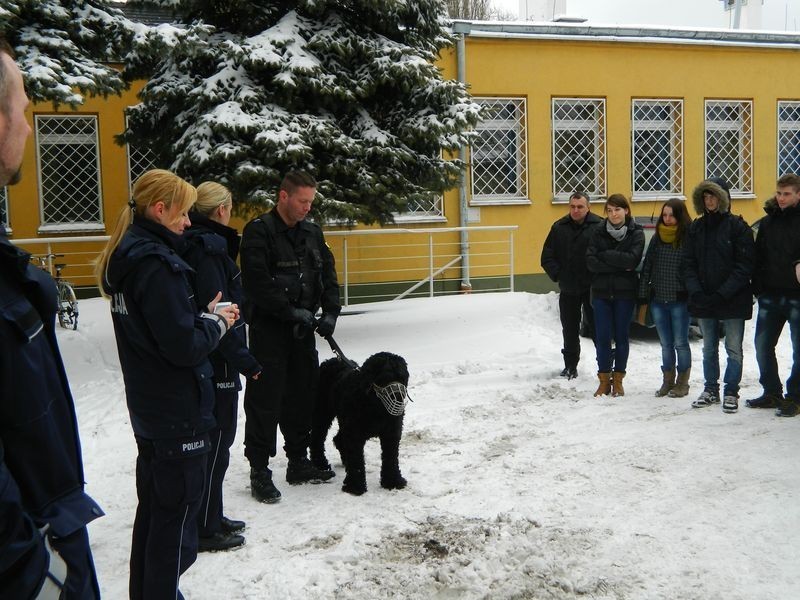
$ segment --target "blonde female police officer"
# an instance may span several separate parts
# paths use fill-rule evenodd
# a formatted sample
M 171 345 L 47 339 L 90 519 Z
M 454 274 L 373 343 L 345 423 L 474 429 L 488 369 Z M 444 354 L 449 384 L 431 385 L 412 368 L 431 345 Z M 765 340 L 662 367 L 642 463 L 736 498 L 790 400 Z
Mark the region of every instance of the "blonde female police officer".
M 203 313 L 196 307 L 187 275 L 191 267 L 177 254 L 182 242 L 181 234 L 190 223 L 187 213 L 197 197 L 195 187 L 166 170 L 150 170 L 136 181 L 130 206 L 125 208 L 109 241 L 98 260 L 96 275 L 105 294 L 111 297 L 111 310 L 130 418 L 138 449 L 136 472 L 138 504 L 134 523 L 130 565 L 130 598 L 137 600 L 182 599 L 178 587 L 180 575 L 197 559 L 197 518 L 205 479 L 206 455 L 210 448 L 209 432 L 214 425 L 213 371 L 208 357 L 235 321 L 238 311 L 232 306 L 214 314 L 218 293 Z

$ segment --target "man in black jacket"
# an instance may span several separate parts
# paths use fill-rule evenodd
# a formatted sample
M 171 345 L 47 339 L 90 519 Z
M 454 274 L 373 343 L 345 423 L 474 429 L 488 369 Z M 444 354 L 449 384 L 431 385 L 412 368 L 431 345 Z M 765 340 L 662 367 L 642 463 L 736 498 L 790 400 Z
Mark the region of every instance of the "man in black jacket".
M 591 275 L 586 266 L 586 251 L 592 227 L 602 220 L 590 211 L 589 198 L 581 192 L 574 192 L 569 201 L 569 214 L 554 223 L 545 241 L 541 256 L 541 265 L 552 281 L 558 283 L 560 292 L 559 299 L 559 308 L 562 327 L 564 368 L 560 375 L 569 379 L 576 378 L 580 353 L 580 344 L 579 333 L 582 310 L 585 315 L 591 336 L 594 340 L 593 312 L 589 292 L 591 281 Z
M 0 391 L 0 532 L 0 598 L 63 597 L 82 600 L 100 597 L 86 525 L 104 513 L 84 491 L 84 477 L 79 436 L 74 405 L 55 335 L 56 289 L 51 277 L 29 263 L 29 255 L 8 242 L 4 228 L 0 226 Z M 0 39 L 0 187 L 18 182 L 26 140 L 32 131 L 25 117 L 27 102 L 21 72 L 12 59 L 12 52 L 5 39 Z
M 277 428 L 280 424 L 288 461 L 286 479 L 289 484 L 326 481 L 335 475 L 330 469 L 318 469 L 308 460 L 312 411 L 319 364 L 315 343 L 314 328 L 324 337 L 332 334 L 341 309 L 334 260 L 319 226 L 305 220 L 316 193 L 316 183 L 312 176 L 302 170 L 287 173 L 281 184 L 275 209 L 246 224 L 240 249 L 245 312 L 250 328 L 250 350 L 263 367 L 262 375 L 256 380 L 248 380 L 245 393 L 245 454 L 251 465 L 251 493 L 259 501 L 268 503 L 277 502 L 281 496 L 272 481 L 269 458 L 276 455 Z M 321 307 L 322 315 L 317 322 L 314 314 Z
M 751 229 L 743 219 L 730 213 L 730 197 L 727 184 L 722 179 L 712 179 L 699 183 L 692 194 L 695 211 L 700 215 L 690 226 L 684 248 L 684 268 L 690 315 L 697 318 L 703 335 L 703 354 L 704 390 L 692 404 L 695 409 L 720 403 L 719 384 L 720 367 L 719 360 L 719 321 L 724 328 L 727 363 L 723 379 L 724 383 L 722 410 L 731 414 L 738 410 L 739 389 L 742 375 L 744 322 L 752 317 L 752 293 L 751 282 L 755 261 L 755 247 Z
M 800 285 L 797 274 L 800 267 L 800 176 L 790 173 L 784 175 L 778 180 L 776 196 L 765 204 L 766 215 L 760 222 L 756 239 L 756 268 L 753 281 L 759 304 L 755 337 L 756 356 L 759 367 L 763 393 L 760 397 L 746 401 L 747 406 L 753 408 L 777 408 L 777 416 L 793 417 L 800 412 L 800 309 Z M 790 376 L 787 381 L 785 399 L 778 371 L 775 349 L 784 326 L 788 320 L 794 357 Z

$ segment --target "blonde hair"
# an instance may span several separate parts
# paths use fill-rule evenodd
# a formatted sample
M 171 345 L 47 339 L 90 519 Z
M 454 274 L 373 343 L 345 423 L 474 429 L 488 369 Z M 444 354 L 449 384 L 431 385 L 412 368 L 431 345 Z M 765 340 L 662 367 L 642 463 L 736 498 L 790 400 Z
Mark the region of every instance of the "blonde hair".
M 197 192 L 196 188 L 170 171 L 159 169 L 153 169 L 142 174 L 134 183 L 131 202 L 125 206 L 119 216 L 114 230 L 109 240 L 95 262 L 95 278 L 101 293 L 104 297 L 108 297 L 104 290 L 105 276 L 110 258 L 127 230 L 133 221 L 134 214 L 144 217 L 146 209 L 151 205 L 163 200 L 166 209 L 171 209 L 176 202 L 180 209 L 176 219 L 182 219 L 184 212 L 188 211 L 197 199 Z
M 232 198 L 231 193 L 227 187 L 215 182 L 203 182 L 197 188 L 197 199 L 194 205 L 193 209 L 203 215 L 209 217 L 218 207 L 232 205 Z

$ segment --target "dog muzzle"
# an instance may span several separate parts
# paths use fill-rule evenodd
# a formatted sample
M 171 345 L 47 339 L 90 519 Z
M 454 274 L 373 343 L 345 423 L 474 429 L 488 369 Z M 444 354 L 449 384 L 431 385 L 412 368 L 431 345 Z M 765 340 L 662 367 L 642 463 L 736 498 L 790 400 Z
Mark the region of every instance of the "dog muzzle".
M 408 394 L 407 386 L 399 382 L 391 382 L 384 386 L 379 386 L 372 384 L 373 389 L 388 413 L 393 416 L 399 416 L 403 414 L 407 403 L 411 400 Z

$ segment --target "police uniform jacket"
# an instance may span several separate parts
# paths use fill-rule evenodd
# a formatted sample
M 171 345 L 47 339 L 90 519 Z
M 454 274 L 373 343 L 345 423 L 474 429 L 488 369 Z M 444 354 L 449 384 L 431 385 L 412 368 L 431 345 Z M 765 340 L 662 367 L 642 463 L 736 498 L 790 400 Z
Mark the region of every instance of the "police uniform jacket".
M 84 476 L 78 430 L 73 401 L 55 336 L 56 288 L 51 276 L 29 264 L 29 255 L 11 244 L 0 226 L 0 524 L 0 598 L 26 598 L 35 596 L 42 584 L 48 567 L 48 557 L 39 529 L 49 524 L 51 533 L 60 537 L 72 534 L 103 513 L 96 503 L 84 493 Z
M 213 409 L 214 403 L 213 370 L 207 356 L 218 346 L 220 338 L 219 326 L 215 321 L 202 317 L 193 298 L 194 294 L 188 278 L 192 268 L 176 253 L 182 239 L 163 226 L 148 219 L 137 216 L 112 255 L 104 278 L 105 290 L 111 297 L 111 311 L 132 427 L 136 435 L 152 440 L 185 438 L 209 431 L 214 426 Z
M 338 284 L 333 256 L 325 242 L 321 228 L 316 224 L 303 220 L 290 229 L 283 221 L 276 209 L 249 222 L 243 232 L 241 250 L 242 275 L 245 298 L 245 311 L 249 323 L 274 320 L 289 322 L 293 308 L 303 308 L 314 312 L 321 307 L 323 312 L 337 316 L 341 310 Z
M 768 214 L 760 221 L 756 238 L 756 267 L 753 279 L 753 285 L 758 294 L 775 294 L 783 296 L 800 297 L 800 287 L 795 274 L 795 265 L 800 259 L 800 205 L 781 210 L 774 197 L 765 203 L 764 210 Z
M 644 229 L 629 216 L 626 220 L 627 232 L 623 240 L 617 241 L 608 233 L 606 226 L 607 219 L 603 220 L 593 228 L 586 255 L 587 267 L 593 274 L 591 293 L 593 298 L 636 300 L 638 291 L 638 275 L 636 271 L 644 252 Z
M 583 223 L 578 224 L 568 215 L 560 219 L 553 224 L 543 246 L 541 257 L 541 265 L 552 281 L 558 283 L 561 292 L 569 294 L 579 294 L 589 290 L 591 283 L 592 275 L 586 267 L 586 252 L 593 226 L 597 225 L 602 219 L 591 212 L 586 215 Z
M 223 301 L 233 302 L 241 307 L 243 302 L 240 270 L 235 261 L 238 254 L 239 238 L 235 229 L 216 222 L 196 212 L 190 214 L 192 226 L 183 233 L 185 242 L 181 255 L 194 270 L 191 279 L 196 301 L 201 306 L 205 306 L 221 291 Z M 214 370 L 215 387 L 219 390 L 242 390 L 239 372 L 250 378 L 261 371 L 261 366 L 247 349 L 245 320 L 241 317 L 221 340 L 219 346 L 209 357 Z

